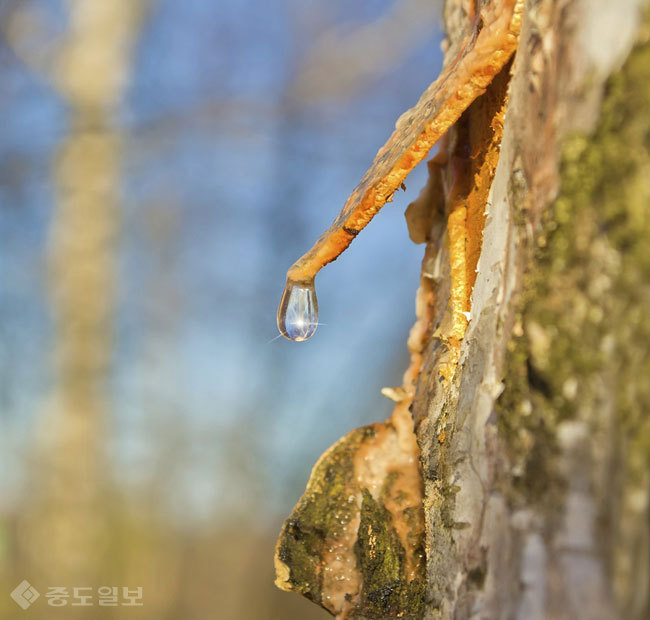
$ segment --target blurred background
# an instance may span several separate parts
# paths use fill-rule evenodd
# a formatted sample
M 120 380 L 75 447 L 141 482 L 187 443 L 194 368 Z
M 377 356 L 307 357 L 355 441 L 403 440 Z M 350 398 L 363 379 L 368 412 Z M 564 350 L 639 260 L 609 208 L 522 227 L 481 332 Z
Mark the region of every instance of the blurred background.
M 322 325 L 312 340 L 298 345 L 277 337 L 275 314 L 287 269 L 327 228 L 393 128 L 396 121 L 441 70 L 439 3 L 435 0 L 218 0 L 0 0 L 0 618 L 308 619 L 329 617 L 314 605 L 273 588 L 273 552 L 278 530 L 303 490 L 318 455 L 353 427 L 387 418 L 392 408 L 379 389 L 401 384 L 422 250 L 409 242 L 402 211 L 425 184 L 422 166 L 343 257 L 316 278 Z M 9 594 L 25 579 L 41 595 L 38 601 L 23 587 L 17 595 L 25 610 Z M 124 598 L 121 587 L 142 588 L 142 597 Z M 97 589 L 119 587 L 116 605 L 109 605 L 113 591 Z

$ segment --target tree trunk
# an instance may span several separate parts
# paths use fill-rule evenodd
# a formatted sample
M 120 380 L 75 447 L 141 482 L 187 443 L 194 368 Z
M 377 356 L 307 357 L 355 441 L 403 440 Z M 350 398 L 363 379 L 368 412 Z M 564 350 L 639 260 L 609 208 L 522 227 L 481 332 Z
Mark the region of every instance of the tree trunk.
M 41 78 L 48 79 L 69 108 L 70 122 L 56 158 L 53 173 L 57 196 L 50 234 L 49 279 L 54 329 L 54 385 L 41 411 L 37 437 L 32 446 L 31 488 L 36 489 L 22 508 L 19 534 L 22 570 L 38 583 L 90 584 L 106 572 L 108 528 L 103 467 L 107 401 L 106 383 L 111 353 L 116 237 L 118 233 L 119 183 L 121 160 L 121 136 L 113 119 L 128 83 L 132 49 L 145 11 L 146 0 L 113 0 L 104 4 L 88 0 L 68 1 L 68 21 L 66 34 L 52 46 L 51 55 L 23 58 Z
M 424 475 L 427 573 L 426 618 L 536 618 L 639 619 L 650 617 L 650 467 L 650 249 L 650 10 L 647 3 L 631 0 L 614 3 L 603 0 L 529 0 L 524 7 L 522 30 L 513 66 L 499 162 L 490 190 L 483 241 L 471 303 L 471 315 L 450 388 L 437 390 L 443 348 L 434 336 L 427 348 L 413 409 Z M 466 1 L 448 0 L 446 8 L 450 56 L 467 28 Z
M 441 106 L 451 109 L 478 83 L 478 95 L 449 130 L 430 166 L 430 183 L 406 212 L 412 239 L 427 244 L 416 305 L 418 319 L 409 339 L 411 362 L 402 387 L 383 391 L 398 403 L 390 420 L 353 431 L 324 454 L 313 470 L 306 492 L 283 527 L 276 554 L 277 586 L 303 594 L 341 619 L 424 618 L 639 620 L 650 617 L 650 355 L 650 250 L 650 5 L 639 0 L 529 0 L 525 2 L 447 0 L 445 15 L 448 33 L 443 89 L 454 83 Z M 401 118 L 388 146 L 398 144 L 422 109 L 429 110 L 425 94 L 417 106 Z M 514 60 L 503 51 L 520 34 Z M 416 156 L 409 137 L 403 161 Z

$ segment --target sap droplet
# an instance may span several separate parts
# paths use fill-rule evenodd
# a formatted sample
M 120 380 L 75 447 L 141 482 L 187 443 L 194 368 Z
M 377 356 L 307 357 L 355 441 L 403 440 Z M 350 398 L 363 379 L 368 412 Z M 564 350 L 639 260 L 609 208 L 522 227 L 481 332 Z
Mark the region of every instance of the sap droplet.
M 314 334 L 318 325 L 318 305 L 313 281 L 309 284 L 293 284 L 288 281 L 283 293 L 278 311 L 277 323 L 280 333 L 289 340 L 300 342 L 307 340 Z

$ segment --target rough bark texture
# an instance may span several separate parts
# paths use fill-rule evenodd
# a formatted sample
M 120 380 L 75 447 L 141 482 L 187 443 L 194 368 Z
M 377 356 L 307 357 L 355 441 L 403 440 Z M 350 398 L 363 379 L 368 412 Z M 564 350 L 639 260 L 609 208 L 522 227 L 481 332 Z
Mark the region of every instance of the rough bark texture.
M 425 487 L 427 578 L 427 618 L 522 618 L 644 619 L 650 617 L 650 381 L 650 316 L 650 8 L 641 0 L 528 0 L 513 69 L 500 158 L 488 200 L 487 220 L 472 298 L 471 316 L 451 389 L 435 389 L 442 356 L 434 335 L 425 358 L 413 409 L 421 452 Z M 446 8 L 450 58 L 467 29 L 466 1 L 450 0 Z

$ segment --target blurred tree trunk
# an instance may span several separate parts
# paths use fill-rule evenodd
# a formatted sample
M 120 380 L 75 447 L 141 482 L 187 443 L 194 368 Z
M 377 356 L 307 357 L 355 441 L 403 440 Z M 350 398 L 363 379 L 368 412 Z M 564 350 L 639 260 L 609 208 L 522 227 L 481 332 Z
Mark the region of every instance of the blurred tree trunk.
M 23 58 L 44 77 L 48 77 L 69 108 L 69 128 L 56 157 L 53 172 L 56 195 L 50 238 L 49 282 L 54 324 L 54 382 L 49 401 L 45 406 L 33 448 L 35 457 L 31 473 L 34 492 L 25 512 L 22 529 L 22 548 L 26 555 L 29 574 L 41 587 L 62 584 L 69 587 L 96 583 L 101 570 L 105 570 L 107 546 L 107 507 L 104 453 L 107 414 L 106 385 L 112 352 L 115 256 L 119 218 L 121 139 L 114 118 L 128 82 L 133 43 L 142 19 L 145 0 L 69 0 L 68 5 L 68 30 L 50 57 Z
M 487 223 L 472 301 L 472 313 L 452 389 L 436 390 L 435 371 L 422 374 L 413 411 L 418 427 L 426 489 L 428 618 L 611 619 L 641 620 L 650 617 L 650 355 L 650 7 L 640 0 L 528 0 L 512 75 L 500 160 L 490 194 Z M 450 45 L 446 60 L 451 58 L 467 21 L 463 0 L 448 0 L 445 14 Z M 437 368 L 441 348 L 432 340 L 423 368 Z

